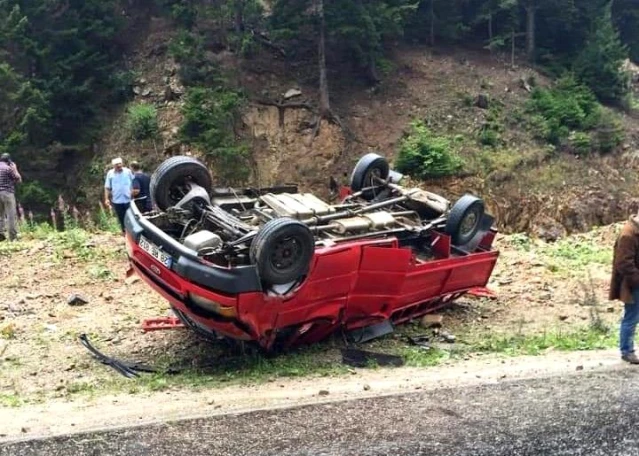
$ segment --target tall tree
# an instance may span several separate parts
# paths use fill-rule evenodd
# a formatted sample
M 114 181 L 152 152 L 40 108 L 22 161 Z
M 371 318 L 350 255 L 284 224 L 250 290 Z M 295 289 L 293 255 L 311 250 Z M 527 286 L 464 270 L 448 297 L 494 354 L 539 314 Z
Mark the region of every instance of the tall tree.
M 536 19 L 539 6 L 538 0 L 523 0 L 523 7 L 526 13 L 526 55 L 530 61 L 534 61 L 536 48 Z
M 622 70 L 622 63 L 628 56 L 628 48 L 622 44 L 618 33 L 612 21 L 611 2 L 603 7 L 600 15 L 594 22 L 589 36 L 582 51 L 574 63 L 574 70 L 580 80 L 590 87 L 601 100 L 609 102 L 618 102 L 628 91 L 628 81 Z

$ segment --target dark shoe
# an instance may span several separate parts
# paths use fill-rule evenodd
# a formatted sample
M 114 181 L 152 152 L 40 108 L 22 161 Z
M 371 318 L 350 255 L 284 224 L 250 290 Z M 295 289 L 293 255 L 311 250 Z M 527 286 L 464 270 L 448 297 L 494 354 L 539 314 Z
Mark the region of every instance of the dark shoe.
M 623 360 L 631 364 L 639 364 L 639 357 L 634 353 L 628 353 L 630 354 L 622 355 L 622 360 Z
M 6 239 L 5 235 L 1 233 L 0 234 L 0 242 L 5 241 Z

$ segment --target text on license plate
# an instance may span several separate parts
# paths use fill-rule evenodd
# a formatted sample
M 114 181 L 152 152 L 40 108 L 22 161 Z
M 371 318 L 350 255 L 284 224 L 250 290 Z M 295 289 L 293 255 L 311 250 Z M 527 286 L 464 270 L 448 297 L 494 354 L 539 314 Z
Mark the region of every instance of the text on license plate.
M 163 251 L 159 249 L 156 245 L 147 239 L 143 236 L 141 236 L 139 242 L 139 247 L 157 260 L 162 263 L 165 267 L 170 268 L 172 264 L 172 257 Z

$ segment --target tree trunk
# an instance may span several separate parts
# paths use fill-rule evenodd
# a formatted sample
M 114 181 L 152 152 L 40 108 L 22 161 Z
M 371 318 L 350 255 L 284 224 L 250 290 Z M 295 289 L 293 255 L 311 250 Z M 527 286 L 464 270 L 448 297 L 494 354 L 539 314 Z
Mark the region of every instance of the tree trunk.
M 319 21 L 320 33 L 318 47 L 319 73 L 319 81 L 320 99 L 319 112 L 320 118 L 329 116 L 331 114 L 328 83 L 327 76 L 325 52 L 325 24 L 323 4 L 323 0 L 316 0 L 316 5 Z
M 492 44 L 493 36 L 493 17 L 492 12 L 489 12 L 488 17 L 488 29 L 489 39 Z
M 527 56 L 530 61 L 533 61 L 535 56 L 536 42 L 535 38 L 536 20 L 536 14 L 537 8 L 534 0 L 527 1 L 526 10 L 527 15 L 526 38 L 526 50 Z
M 511 29 L 511 67 L 515 67 L 515 47 L 516 49 L 515 42 L 516 36 L 515 32 L 515 28 Z
M 238 34 L 242 33 L 244 29 L 243 18 L 243 10 L 244 4 L 243 6 L 244 0 L 235 0 L 234 10 L 234 22 L 235 30 Z
M 435 0 L 430 0 L 430 44 L 431 46 L 435 46 L 435 19 L 434 6 Z
M 370 54 L 369 55 L 368 75 L 371 82 L 372 84 L 376 84 L 380 82 L 379 72 L 378 72 L 375 55 L 372 51 L 368 53 Z

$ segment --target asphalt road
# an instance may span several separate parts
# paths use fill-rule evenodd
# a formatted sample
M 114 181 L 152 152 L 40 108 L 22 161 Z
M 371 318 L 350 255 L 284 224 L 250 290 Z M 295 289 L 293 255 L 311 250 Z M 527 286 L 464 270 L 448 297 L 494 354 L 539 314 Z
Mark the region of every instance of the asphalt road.
M 264 411 L 111 431 L 0 445 L 0 455 L 22 456 L 43 455 L 53 456 L 140 455 L 150 456 L 169 455 L 253 455 L 268 456 L 307 455 L 311 456 L 346 455 L 360 456 L 377 455 L 458 455 L 489 456 L 540 455 L 639 456 L 639 369 L 627 369 L 495 384 L 478 387 L 446 390 L 270 411 Z

